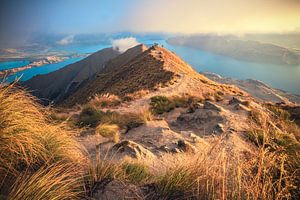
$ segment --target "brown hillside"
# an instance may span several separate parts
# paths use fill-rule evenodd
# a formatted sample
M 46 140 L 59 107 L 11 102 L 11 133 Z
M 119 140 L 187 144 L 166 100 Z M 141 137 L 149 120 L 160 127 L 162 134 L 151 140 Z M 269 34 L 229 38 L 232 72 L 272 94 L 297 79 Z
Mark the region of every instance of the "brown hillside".
M 204 96 L 213 94 L 220 89 L 228 93 L 241 94 L 240 90 L 234 87 L 218 84 L 210 80 L 193 70 L 191 67 L 175 54 L 168 50 L 159 46 L 153 46 L 126 64 L 121 67 L 115 68 L 106 68 L 96 75 L 94 79 L 89 81 L 75 92 L 74 95 L 69 96 L 63 104 L 66 105 L 82 104 L 87 102 L 89 98 L 97 94 L 103 94 L 108 93 L 120 96 L 123 96 L 143 90 L 147 90 L 151 91 L 160 90 L 170 95 L 173 93 L 190 93 L 199 96 Z

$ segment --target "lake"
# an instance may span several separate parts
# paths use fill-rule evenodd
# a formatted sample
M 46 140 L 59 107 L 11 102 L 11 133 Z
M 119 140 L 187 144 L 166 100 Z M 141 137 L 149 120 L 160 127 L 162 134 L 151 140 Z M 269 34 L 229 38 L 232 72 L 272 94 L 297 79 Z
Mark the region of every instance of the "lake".
M 30 62 L 25 60 L 23 61 L 12 61 L 4 62 L 0 62 L 0 70 L 6 70 L 15 68 L 24 66 L 29 64 Z
M 219 75 L 239 79 L 246 79 L 250 78 L 262 81 L 273 87 L 297 94 L 300 94 L 300 66 L 280 65 L 260 63 L 256 63 L 238 60 L 224 56 L 187 47 L 168 45 L 165 40 L 147 40 L 139 39 L 139 41 L 145 44 L 150 45 L 157 43 L 174 52 L 193 67 L 197 71 L 207 71 L 219 74 Z M 19 72 L 12 76 L 8 77 L 8 81 L 13 81 L 16 77 L 20 77 L 22 74 L 21 80 L 27 80 L 36 75 L 41 74 L 45 74 L 59 69 L 67 65 L 81 60 L 83 58 L 72 58 L 62 62 L 53 64 L 49 64 Z M 60 50 L 83 54 L 86 53 L 92 53 L 110 46 L 106 44 L 100 44 L 98 45 L 75 45 L 58 47 L 57 50 Z M 10 62 L 12 65 L 5 65 L 0 62 L 0 67 L 13 67 L 14 62 Z M 17 61 L 14 65 L 26 65 L 21 61 Z

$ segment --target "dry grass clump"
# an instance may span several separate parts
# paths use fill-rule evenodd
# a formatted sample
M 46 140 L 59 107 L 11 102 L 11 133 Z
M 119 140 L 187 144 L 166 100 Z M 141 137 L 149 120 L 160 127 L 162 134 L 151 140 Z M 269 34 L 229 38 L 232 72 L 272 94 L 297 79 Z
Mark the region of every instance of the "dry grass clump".
M 266 149 L 260 148 L 257 152 L 246 159 L 242 156 L 236 154 L 234 158 L 224 149 L 215 149 L 218 153 L 209 151 L 201 155 L 185 158 L 184 161 L 177 161 L 178 164 L 169 168 L 163 173 L 157 177 L 153 184 L 154 191 L 152 193 L 155 199 L 250 199 L 262 199 L 266 200 L 273 199 L 291 199 L 291 192 L 294 187 L 293 182 L 293 178 L 286 170 L 284 166 L 285 160 L 285 156 L 274 152 L 270 153 Z
M 86 105 L 83 109 L 79 115 L 79 119 L 77 123 L 78 126 L 83 127 L 81 126 L 86 126 L 95 127 L 100 124 L 114 124 L 118 126 L 121 130 L 125 130 L 125 132 L 129 131 L 130 129 L 138 127 L 144 124 L 152 119 L 152 114 L 148 111 L 147 110 L 135 113 L 121 113 L 108 111 L 104 112 L 91 105 Z
M 89 104 L 90 104 L 96 107 L 103 107 L 101 108 L 108 107 L 115 107 L 120 105 L 121 104 L 121 100 L 118 96 L 111 94 L 98 95 L 96 94 L 93 99 L 90 100 Z
M 100 123 L 107 123 L 114 124 L 118 125 L 120 129 L 126 132 L 127 132 L 132 129 L 140 126 L 146 123 L 151 117 L 148 112 L 132 113 L 124 113 L 122 114 L 117 112 L 113 112 L 107 111 L 103 116 L 100 121 L 102 122 Z
M 100 125 L 96 127 L 95 133 L 107 138 L 111 138 L 113 142 L 118 143 L 120 139 L 119 133 L 119 129 L 118 125 L 114 124 L 109 124 L 103 123 L 105 124 L 100 124 Z
M 59 200 L 72 199 L 77 199 L 82 193 L 81 177 L 76 174 L 78 170 L 77 168 L 69 164 L 54 164 L 56 165 L 46 166 L 42 167 L 32 174 L 23 173 L 16 181 L 11 190 L 8 199 L 19 200 L 44 199 L 55 199 Z
M 136 162 L 126 162 L 122 164 L 122 168 L 124 172 L 124 179 L 130 181 L 131 183 L 140 185 L 145 184 L 152 181 L 150 180 L 153 178 L 153 174 L 149 171 L 148 167 L 144 164 Z
M 271 153 L 275 153 L 284 157 L 284 161 L 283 165 L 284 169 L 288 175 L 293 177 L 293 183 L 296 187 L 291 190 L 292 196 L 300 197 L 299 187 L 300 183 L 300 153 L 299 155 L 300 148 L 300 144 L 299 140 L 300 132 L 299 128 L 294 122 L 290 120 L 290 115 L 285 111 L 281 109 L 274 105 L 268 104 L 264 106 L 268 109 L 266 110 L 269 113 L 263 115 L 261 111 L 253 111 L 257 114 L 251 116 L 254 121 L 258 126 L 247 134 L 247 138 L 257 146 L 257 147 L 262 148 Z M 253 116 L 257 116 L 254 119 Z
M 101 119 L 104 113 L 105 112 L 103 112 L 99 110 L 95 107 L 91 105 L 86 105 L 82 110 L 79 115 L 79 119 L 78 120 L 77 125 L 81 127 L 86 126 L 96 127 Z
M 11 185 L 16 181 L 16 177 L 20 176 L 33 174 L 42 167 L 46 170 L 47 166 L 51 166 L 57 163 L 69 163 L 75 166 L 79 166 L 82 162 L 85 158 L 82 152 L 81 146 L 72 138 L 71 133 L 62 125 L 56 125 L 50 122 L 48 118 L 45 110 L 35 103 L 31 96 L 21 90 L 17 89 L 12 86 L 0 87 L 0 191 L 6 194 Z M 81 171 L 80 166 L 77 171 Z
M 204 100 L 196 97 L 183 95 L 184 96 L 175 96 L 171 97 L 161 96 L 154 96 L 150 98 L 150 109 L 153 114 L 162 114 L 166 112 L 169 112 L 174 109 L 178 107 L 191 108 L 189 109 L 193 110 L 197 103 L 201 102 Z

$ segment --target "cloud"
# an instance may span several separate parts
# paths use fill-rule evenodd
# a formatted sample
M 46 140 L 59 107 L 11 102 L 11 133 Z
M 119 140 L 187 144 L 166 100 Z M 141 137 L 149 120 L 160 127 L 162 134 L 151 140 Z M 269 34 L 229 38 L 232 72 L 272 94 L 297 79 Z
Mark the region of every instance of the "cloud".
M 71 35 L 67 36 L 58 41 L 57 40 L 57 44 L 62 45 L 67 45 L 73 43 L 74 37 L 74 35 Z
M 241 0 L 211 0 L 207 1 L 193 0 L 178 0 L 166 1 L 158 0 L 144 1 L 136 0 L 134 4 L 130 8 L 122 17 L 118 28 L 136 32 L 159 32 L 182 33 L 192 34 L 197 33 L 213 33 L 228 34 L 258 33 L 281 32 L 291 32 L 296 31 L 300 24 L 300 0 L 274 0 L 270 1 L 254 0 L 249 1 Z
M 128 37 L 126 38 L 122 38 L 113 40 L 112 43 L 113 49 L 117 50 L 122 53 L 126 51 L 126 50 L 135 46 L 139 44 L 141 44 L 135 39 L 137 38 L 132 37 Z

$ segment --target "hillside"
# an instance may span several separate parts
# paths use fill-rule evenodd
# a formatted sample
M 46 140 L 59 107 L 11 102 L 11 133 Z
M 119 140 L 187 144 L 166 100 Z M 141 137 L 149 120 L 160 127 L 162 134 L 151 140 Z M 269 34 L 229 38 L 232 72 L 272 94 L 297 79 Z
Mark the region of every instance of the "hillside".
M 241 91 L 234 87 L 217 84 L 196 72 L 191 67 L 172 52 L 159 46 L 153 46 L 124 65 L 116 68 L 108 66 L 102 71 L 97 74 L 95 78 L 89 81 L 66 99 L 63 104 L 68 106 L 78 104 L 87 103 L 89 99 L 98 94 L 104 94 L 108 93 L 123 97 L 127 95 L 133 95 L 138 92 L 145 91 L 162 91 L 163 93 L 174 94 L 184 94 L 182 93 L 192 94 L 197 93 L 197 95 L 202 97 L 206 95 L 215 93 L 220 90 L 224 90 L 227 93 L 242 93 Z
M 88 79 L 62 102 L 48 109 L 43 108 L 33 101 L 31 96 L 13 86 L 0 86 L 0 148 L 2 155 L 0 165 L 0 197 L 17 200 L 29 199 L 33 196 L 39 199 L 106 199 L 110 200 L 137 199 L 149 200 L 182 199 L 238 199 L 245 200 L 260 199 L 264 200 L 275 199 L 281 200 L 292 199 L 299 199 L 300 167 L 300 128 L 294 121 L 299 122 L 299 104 L 273 104 L 257 98 L 234 86 L 215 82 L 195 71 L 179 57 L 172 52 L 157 45 L 147 48 L 143 45 L 138 45 L 106 62 L 105 67 L 92 77 Z
M 113 58 L 119 55 L 119 52 L 111 48 L 107 48 L 99 51 L 93 54 L 82 60 L 64 67 L 56 71 L 43 75 L 38 75 L 34 77 L 29 80 L 22 83 L 23 86 L 25 87 L 46 104 L 52 101 L 56 102 L 66 98 L 64 97 L 76 90 L 84 81 L 92 77 L 96 73 L 101 70 L 108 61 Z
M 219 83 L 226 84 L 234 85 L 247 92 L 252 96 L 262 101 L 267 101 L 271 102 L 278 103 L 284 102 L 287 103 L 291 102 L 300 103 L 300 97 L 299 95 L 291 94 L 287 92 L 277 89 L 273 88 L 266 84 L 258 80 L 249 79 L 243 80 L 237 80 L 232 78 L 226 77 L 221 77 L 220 75 L 209 72 L 202 72 L 203 76 L 204 75 L 210 79 Z

